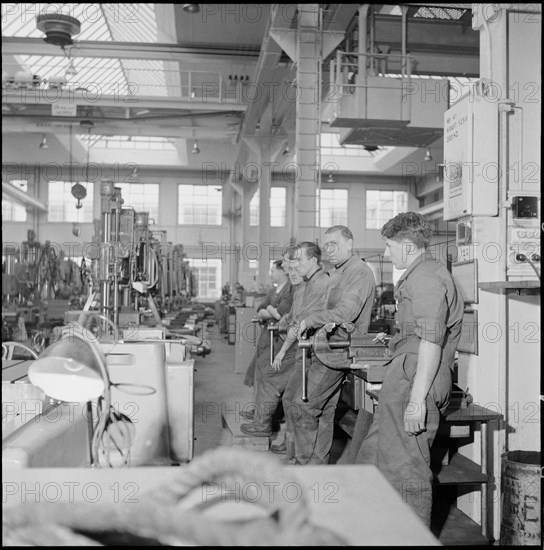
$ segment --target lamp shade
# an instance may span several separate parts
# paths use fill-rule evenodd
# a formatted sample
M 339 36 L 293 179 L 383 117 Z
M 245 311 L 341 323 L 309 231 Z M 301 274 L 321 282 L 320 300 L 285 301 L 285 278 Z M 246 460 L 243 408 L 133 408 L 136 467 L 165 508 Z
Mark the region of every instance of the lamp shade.
M 71 335 L 64 335 L 61 339 L 45 349 L 37 360 L 32 363 L 28 371 L 28 376 L 31 383 L 43 390 L 46 395 L 58 400 L 68 402 L 86 402 L 102 395 L 109 383 L 105 367 L 105 357 L 99 347 L 91 348 L 94 344 L 78 336 Z M 103 361 L 102 367 L 98 361 Z

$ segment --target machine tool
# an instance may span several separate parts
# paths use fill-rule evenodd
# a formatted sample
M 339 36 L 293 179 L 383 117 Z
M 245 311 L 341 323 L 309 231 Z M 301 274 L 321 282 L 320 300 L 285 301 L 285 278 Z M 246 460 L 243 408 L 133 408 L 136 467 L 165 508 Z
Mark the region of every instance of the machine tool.
M 387 368 L 385 364 L 389 356 L 389 351 L 382 342 L 376 340 L 376 334 L 360 334 L 355 332 L 353 323 L 344 322 L 340 325 L 329 323 L 320 328 L 311 337 L 299 340 L 299 348 L 303 349 L 302 362 L 302 398 L 304 402 L 308 402 L 306 370 L 306 358 L 308 350 L 312 351 L 316 359 L 333 370 L 358 371 L 365 374 L 365 379 L 370 382 L 382 381 Z

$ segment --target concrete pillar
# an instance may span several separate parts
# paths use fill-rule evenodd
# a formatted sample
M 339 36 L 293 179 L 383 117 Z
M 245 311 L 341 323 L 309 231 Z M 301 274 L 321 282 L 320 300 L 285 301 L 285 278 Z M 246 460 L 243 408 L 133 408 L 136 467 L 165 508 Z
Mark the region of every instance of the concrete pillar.
M 255 154 L 257 160 L 254 172 L 256 177 L 251 177 L 252 181 L 258 180 L 258 186 L 260 198 L 259 203 L 259 222 L 256 234 L 249 235 L 249 239 L 244 241 L 245 244 L 252 243 L 258 243 L 259 247 L 257 286 L 269 283 L 269 265 L 272 258 L 270 257 L 271 247 L 266 244 L 271 242 L 270 233 L 270 191 L 272 179 L 272 171 L 274 164 L 274 160 L 285 141 L 285 137 L 266 135 L 269 131 L 268 127 L 264 125 L 263 119 L 261 119 L 261 130 L 265 136 L 253 136 L 244 138 L 249 146 Z M 249 215 L 247 221 L 244 225 L 249 227 Z

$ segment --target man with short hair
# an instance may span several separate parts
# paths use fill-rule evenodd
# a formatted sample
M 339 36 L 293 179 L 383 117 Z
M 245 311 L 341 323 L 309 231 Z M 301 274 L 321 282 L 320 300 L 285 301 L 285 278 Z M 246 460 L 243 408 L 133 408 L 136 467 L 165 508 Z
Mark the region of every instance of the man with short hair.
M 342 226 L 333 226 L 325 231 L 324 248 L 334 266 L 329 272 L 329 280 L 324 305 L 321 309 L 306 316 L 299 324 L 298 333 L 299 338 L 308 330 L 315 330 L 329 323 L 340 325 L 346 322 L 352 323 L 357 331 L 364 334 L 368 331 L 375 291 L 375 283 L 372 271 L 364 261 L 353 253 L 353 235 L 349 228 Z M 295 464 L 328 464 L 333 439 L 334 417 L 344 375 L 343 371 L 330 369 L 319 361 L 312 352 L 307 375 L 308 385 L 308 403 L 302 402 L 302 375 L 297 368 L 284 395 L 284 408 L 286 415 L 297 415 L 293 418 L 295 449 Z M 346 338 L 346 332 L 340 327 L 335 333 Z
M 286 386 L 294 368 L 296 345 L 293 350 L 289 348 L 282 364 L 269 364 L 267 368 L 264 366 L 256 371 L 255 380 L 256 391 L 255 398 L 255 415 L 252 423 L 245 423 L 240 426 L 241 431 L 249 435 L 262 436 L 270 436 L 272 432 L 272 424 Z M 293 288 L 293 297 L 291 310 L 280 318 L 277 329 L 281 339 L 283 341 L 282 335 L 286 332 L 294 311 L 299 309 L 305 284 L 302 277 L 292 268 L 287 269 L 283 268 L 288 274 L 289 280 Z M 281 350 L 286 346 L 283 342 Z M 287 264 L 284 260 L 283 265 Z
M 257 309 L 257 316 L 262 327 L 257 343 L 255 354 L 246 372 L 244 384 L 248 386 L 254 386 L 254 402 L 258 391 L 257 382 L 260 376 L 258 372 L 268 369 L 270 365 L 270 335 L 268 327 L 269 323 L 274 323 L 291 310 L 293 296 L 293 290 L 287 274 L 283 267 L 283 260 L 276 260 L 271 267 L 270 276 L 273 286 L 266 297 L 259 305 Z M 280 349 L 282 343 L 276 331 L 273 338 L 274 354 Z M 255 408 L 252 412 L 242 411 L 242 416 L 249 420 L 255 420 Z
M 449 402 L 455 351 L 460 337 L 464 307 L 462 293 L 456 282 L 445 266 L 435 259 L 427 250 L 432 234 L 431 228 L 419 213 L 407 212 L 398 215 L 384 225 L 381 232 L 386 244 L 386 251 L 395 267 L 404 271 L 395 288 L 398 312 L 397 321 L 400 331 L 389 341 L 389 348 L 393 352 L 380 392 L 378 404 L 371 427 L 360 448 L 356 463 L 376 465 L 389 481 L 429 527 L 432 505 L 432 475 L 430 467 L 430 448 L 434 440 L 440 419 L 440 413 L 444 413 Z
M 271 452 L 286 453 L 288 458 L 294 458 L 293 421 L 297 420 L 297 415 L 292 412 L 285 411 L 285 403 L 291 403 L 293 398 L 289 393 L 296 390 L 296 386 L 291 381 L 301 369 L 303 350 L 298 349 L 297 341 L 298 323 L 309 314 L 324 308 L 329 276 L 321 267 L 321 249 L 316 243 L 305 241 L 289 247 L 284 255 L 285 261 L 289 266 L 289 272 L 294 271 L 304 282 L 296 290 L 290 315 L 291 319 L 285 341 L 274 359 L 273 365 L 275 370 L 290 368 L 290 376 L 285 381 L 285 385 L 282 391 L 286 425 L 285 443 L 280 445 L 271 445 Z

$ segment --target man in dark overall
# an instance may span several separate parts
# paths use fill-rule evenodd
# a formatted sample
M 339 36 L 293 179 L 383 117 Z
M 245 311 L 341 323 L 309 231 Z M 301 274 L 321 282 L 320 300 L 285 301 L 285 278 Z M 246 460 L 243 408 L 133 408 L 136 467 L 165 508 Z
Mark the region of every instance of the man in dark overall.
M 370 429 L 359 450 L 355 463 L 376 465 L 407 503 L 411 505 L 424 522 L 429 526 L 432 504 L 432 474 L 430 468 L 430 449 L 436 434 L 440 418 L 449 403 L 452 381 L 451 375 L 456 347 L 460 337 L 463 312 L 463 298 L 459 287 L 444 265 L 437 261 L 427 250 L 432 231 L 421 215 L 411 212 L 398 214 L 384 225 L 381 232 L 393 265 L 398 269 L 405 269 L 395 288 L 398 311 L 397 321 L 400 331 L 390 341 L 389 346 L 393 354 L 380 391 L 378 406 Z
M 324 309 L 311 313 L 300 322 L 297 333 L 299 340 L 308 329 L 318 329 L 329 322 L 338 325 L 347 322 L 353 323 L 357 332 L 367 333 L 370 320 L 375 291 L 375 283 L 372 271 L 364 261 L 353 253 L 353 235 L 349 228 L 342 226 L 333 226 L 325 231 L 324 247 L 331 262 L 335 265 L 329 272 L 329 280 Z M 308 403 L 302 402 L 302 377 L 297 366 L 295 372 L 296 378 L 292 381 L 295 391 L 286 392 L 284 396 L 284 408 L 286 415 L 293 416 L 295 451 L 295 464 L 328 464 L 330 451 L 333 439 L 334 417 L 344 375 L 343 371 L 331 369 L 324 365 L 312 354 L 307 375 Z M 336 333 L 342 333 L 343 329 L 339 329 Z
M 297 380 L 297 374 L 301 369 L 303 350 L 298 349 L 297 331 L 299 322 L 312 312 L 321 310 L 324 306 L 328 284 L 328 274 L 324 272 L 321 266 L 321 250 L 317 244 L 310 242 L 302 242 L 291 247 L 286 251 L 284 265 L 289 265 L 289 272 L 293 272 L 304 281 L 296 288 L 290 315 L 287 335 L 280 351 L 276 354 L 273 364 L 274 370 L 280 372 L 289 370 L 289 376 L 285 381 L 282 403 L 291 403 L 298 387 Z M 291 410 L 289 414 L 285 411 L 286 427 L 285 443 L 271 446 L 271 451 L 277 453 L 287 453 L 288 458 L 294 458 L 293 419 L 297 415 Z
M 274 286 L 258 307 L 257 314 L 261 321 L 262 326 L 253 363 L 254 370 L 252 375 L 249 367 L 244 382 L 248 386 L 254 384 L 255 407 L 253 414 L 243 415 L 254 422 L 241 424 L 240 429 L 248 435 L 265 436 L 271 435 L 271 428 L 266 428 L 258 417 L 263 413 L 262 407 L 257 407 L 259 391 L 259 386 L 270 381 L 263 378 L 263 374 L 271 368 L 271 352 L 270 333 L 268 326 L 270 322 L 275 323 L 291 310 L 293 295 L 293 288 L 283 267 L 283 260 L 278 260 L 273 263 L 270 276 Z M 279 332 L 275 330 L 273 336 L 273 357 L 279 350 L 283 342 L 279 336 Z

